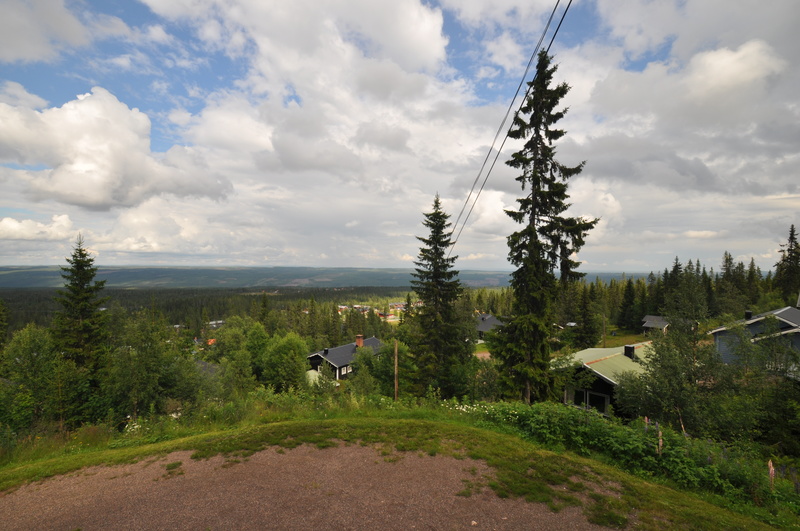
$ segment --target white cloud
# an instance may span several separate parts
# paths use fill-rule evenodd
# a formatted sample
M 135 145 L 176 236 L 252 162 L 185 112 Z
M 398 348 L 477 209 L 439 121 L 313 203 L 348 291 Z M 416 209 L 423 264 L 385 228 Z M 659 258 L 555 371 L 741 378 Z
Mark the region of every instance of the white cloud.
M 0 102 L 8 105 L 20 107 L 26 107 L 36 109 L 44 107 L 48 102 L 40 97 L 30 93 L 19 83 L 11 81 L 5 81 L 2 85 L 0 92 Z
M 36 240 L 43 241 L 62 240 L 73 236 L 72 223 L 68 215 L 53 215 L 51 223 L 47 224 L 28 219 L 24 220 L 18 220 L 8 217 L 0 218 L 0 240 Z
M 521 72 L 521 66 L 525 64 L 530 56 L 530 52 L 523 51 L 522 47 L 509 33 L 505 32 L 498 37 L 494 38 L 488 42 L 486 46 L 491 62 L 501 67 L 509 73 L 517 73 Z
M 702 114 L 706 120 L 737 122 L 737 118 L 754 119 L 753 111 L 761 107 L 752 103 L 764 101 L 770 79 L 784 70 L 787 65 L 766 42 L 759 40 L 750 40 L 735 50 L 724 48 L 699 53 L 692 58 L 688 66 L 686 77 L 681 81 L 682 89 L 679 93 L 686 93 L 686 103 L 690 105 L 690 110 Z
M 207 167 L 198 152 L 190 148 L 174 147 L 162 157 L 156 158 L 149 149 L 150 119 L 137 109 L 130 109 L 103 88 L 95 87 L 91 93 L 83 95 L 61 107 L 37 111 L 27 108 L 0 104 L 0 116 L 5 125 L 0 132 L 0 160 L 26 165 L 45 165 L 48 169 L 19 171 L 17 176 L 28 185 L 28 191 L 33 197 L 54 199 L 66 203 L 94 209 L 106 209 L 116 206 L 130 206 L 158 194 L 223 196 L 230 186 Z
M 540 17 L 551 12 L 553 8 L 551 3 L 547 2 L 524 0 L 442 0 L 441 4 L 456 14 L 461 22 L 471 27 L 502 26 L 520 28 L 529 28 L 538 21 Z
M 63 0 L 6 0 L 2 7 L 2 17 L 0 17 L 0 61 L 13 62 L 49 61 L 55 59 L 64 47 L 75 47 L 87 45 L 90 40 L 88 31 L 73 13 L 65 7 Z
M 613 38 L 621 40 L 626 53 L 634 59 L 638 59 L 646 53 L 653 52 L 665 44 L 670 38 L 674 37 L 680 24 L 686 19 L 682 16 L 683 10 L 679 2 L 673 1 L 650 2 L 645 0 L 636 0 L 626 3 L 623 8 L 619 3 L 612 0 L 597 0 L 597 7 L 599 15 L 607 25 Z

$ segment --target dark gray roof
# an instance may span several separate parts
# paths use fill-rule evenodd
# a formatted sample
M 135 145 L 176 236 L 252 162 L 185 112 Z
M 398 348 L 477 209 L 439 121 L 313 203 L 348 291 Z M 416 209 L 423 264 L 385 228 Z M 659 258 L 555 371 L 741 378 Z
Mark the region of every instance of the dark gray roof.
M 789 324 L 796 327 L 800 327 L 800 310 L 794 307 L 786 307 L 781 309 L 761 314 L 756 317 L 765 317 L 769 315 L 773 315 L 777 318 L 785 321 Z
M 356 343 L 353 342 L 348 344 L 319 351 L 308 355 L 307 358 L 311 358 L 317 356 L 324 358 L 334 367 L 339 368 L 348 365 L 353 361 L 357 348 Z M 382 345 L 380 340 L 373 336 L 363 340 L 363 346 L 372 348 L 374 352 L 378 351 Z
M 668 321 L 664 317 L 655 315 L 646 315 L 643 319 L 643 328 L 657 328 L 663 330 L 669 325 Z
M 734 324 L 743 324 L 748 325 L 762 320 L 769 316 L 773 316 L 787 324 L 789 328 L 800 328 L 800 309 L 791 306 L 766 312 L 753 316 L 748 319 L 739 320 Z M 708 332 L 709 334 L 713 334 L 727 330 L 731 327 L 722 326 Z M 787 330 L 783 327 L 782 333 Z
M 201 375 L 206 376 L 212 377 L 217 375 L 221 368 L 220 365 L 202 360 L 195 360 L 195 365 L 198 371 Z
M 477 323 L 477 330 L 480 332 L 488 332 L 495 328 L 495 327 L 502 326 L 503 323 L 497 318 L 489 314 L 485 314 L 481 313 L 476 319 Z

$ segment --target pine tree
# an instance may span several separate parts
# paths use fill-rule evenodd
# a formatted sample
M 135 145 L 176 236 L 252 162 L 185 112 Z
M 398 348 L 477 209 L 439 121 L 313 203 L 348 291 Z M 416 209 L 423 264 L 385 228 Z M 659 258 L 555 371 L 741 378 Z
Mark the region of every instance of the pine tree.
M 107 299 L 100 296 L 106 281 L 95 281 L 97 270 L 93 259 L 85 248 L 83 238 L 79 234 L 71 257 L 66 259 L 69 267 L 61 267 L 61 275 L 65 282 L 65 290 L 59 290 L 56 300 L 61 306 L 54 318 L 54 329 L 56 342 L 65 357 L 74 361 L 78 368 L 86 369 L 91 375 L 98 367 L 100 354 L 106 346 L 107 337 L 105 317 L 101 308 Z
M 631 331 L 636 331 L 640 323 L 641 315 L 636 317 L 636 304 L 635 289 L 633 280 L 629 278 L 626 282 L 619 314 L 617 321 L 617 327 Z
M 536 76 L 529 84 L 530 91 L 509 133 L 509 138 L 526 140 L 523 146 L 506 164 L 522 172 L 516 179 L 527 194 L 517 200 L 519 210 L 506 210 L 507 215 L 524 227 L 508 236 L 509 260 L 517 268 L 512 275 L 511 284 L 515 297 L 511 317 L 496 334 L 490 334 L 490 350 L 502 363 L 506 374 L 526 402 L 549 399 L 551 395 L 550 360 L 549 342 L 551 334 L 553 302 L 556 297 L 559 273 L 561 282 L 570 282 L 583 276 L 576 271 L 578 264 L 571 256 L 583 246 L 585 235 L 598 221 L 562 215 L 568 207 L 567 179 L 581 173 L 584 163 L 570 168 L 556 161 L 554 143 L 565 135 L 565 131 L 553 127 L 567 112 L 555 109 L 571 87 L 564 83 L 551 87 L 557 66 L 551 66 L 551 58 L 543 49 L 538 56 Z
M 441 208 L 441 203 L 437 193 L 434 200 L 432 212 L 424 214 L 423 224 L 429 231 L 428 237 L 416 237 L 422 243 L 411 283 L 412 288 L 422 302 L 422 306 L 414 318 L 420 332 L 415 339 L 419 383 L 424 390 L 428 386 L 440 388 L 444 397 L 459 395 L 464 386 L 462 369 L 471 356 L 474 343 L 474 324 L 469 316 L 464 316 L 457 303 L 463 291 L 457 272 L 453 267 L 457 257 L 447 255 L 452 244 L 447 230 L 450 225 L 449 216 Z
M 582 290 L 578 324 L 579 325 L 575 335 L 575 347 L 579 349 L 594 348 L 601 338 L 602 330 L 602 325 L 599 319 L 600 312 L 598 310 L 597 305 L 592 299 L 589 287 L 583 286 Z
M 798 243 L 795 226 L 791 225 L 787 243 L 782 245 L 780 250 L 781 258 L 776 264 L 776 270 L 774 279 L 774 283 L 785 301 L 794 305 L 800 298 L 800 246 Z

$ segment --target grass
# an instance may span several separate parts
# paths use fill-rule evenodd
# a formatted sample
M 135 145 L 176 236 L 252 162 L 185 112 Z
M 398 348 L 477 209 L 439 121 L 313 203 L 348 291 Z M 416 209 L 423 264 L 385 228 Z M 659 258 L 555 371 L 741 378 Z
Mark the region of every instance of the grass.
M 416 410 L 372 411 L 355 415 L 342 412 L 334 418 L 306 418 L 276 421 L 268 415 L 236 427 L 157 442 L 111 448 L 113 441 L 82 448 L 78 452 L 53 454 L 10 463 L 0 468 L 0 490 L 8 490 L 25 483 L 95 465 L 111 465 L 134 462 L 155 455 L 163 455 L 180 450 L 192 450 L 192 459 L 203 459 L 218 455 L 237 460 L 270 447 L 285 451 L 303 444 L 323 448 L 351 444 L 371 446 L 388 462 L 402 461 L 402 455 L 409 452 L 423 456 L 446 456 L 484 461 L 493 471 L 492 477 L 472 477 L 456 495 L 467 496 L 487 486 L 502 498 L 522 498 L 531 502 L 545 503 L 555 512 L 569 506 L 580 506 L 591 522 L 608 527 L 619 528 L 634 525 L 647 529 L 679 528 L 694 529 L 751 529 L 768 528 L 765 524 L 747 516 L 710 503 L 698 496 L 678 491 L 631 476 L 613 467 L 567 453 L 556 453 L 521 439 L 516 435 L 475 427 L 449 417 L 444 412 L 421 409 Z M 165 478 L 181 473 L 182 462 L 176 461 L 165 465 Z M 800 525 L 800 519 L 784 524 Z
M 647 336 L 620 329 L 615 326 L 607 326 L 605 341 L 601 339 L 597 346 L 603 348 L 613 348 L 630 344 L 640 343 L 648 340 Z
M 474 354 L 476 355 L 483 354 L 488 354 L 489 352 L 488 347 L 486 343 L 477 343 L 475 346 Z

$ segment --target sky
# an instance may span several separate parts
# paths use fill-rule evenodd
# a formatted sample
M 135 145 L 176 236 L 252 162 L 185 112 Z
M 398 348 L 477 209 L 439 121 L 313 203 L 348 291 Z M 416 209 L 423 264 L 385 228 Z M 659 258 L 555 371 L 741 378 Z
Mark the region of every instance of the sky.
M 437 193 L 455 223 L 492 146 L 513 98 L 556 3 L 551 0 L 0 0 L 0 265 L 62 265 L 80 233 L 99 265 L 412 267 L 427 230 L 422 223 Z M 800 42 L 796 32 L 800 3 L 795 0 L 573 0 L 550 50 L 558 67 L 556 79 L 573 87 L 562 103 L 569 111 L 558 125 L 568 132 L 557 144 L 557 160 L 569 166 L 586 160 L 583 172 L 569 181 L 570 215 L 600 218 L 577 257 L 583 271 L 650 272 L 693 259 L 718 271 L 725 250 L 738 260 L 772 270 L 792 224 L 800 225 Z M 505 213 L 522 194 L 515 170 L 503 164 L 520 145 L 507 141 L 453 249 L 458 270 L 508 270 L 506 237 L 519 228 Z M 546 33 L 545 45 L 553 36 L 556 21 Z M 557 22 L 568 3 L 556 7 Z

